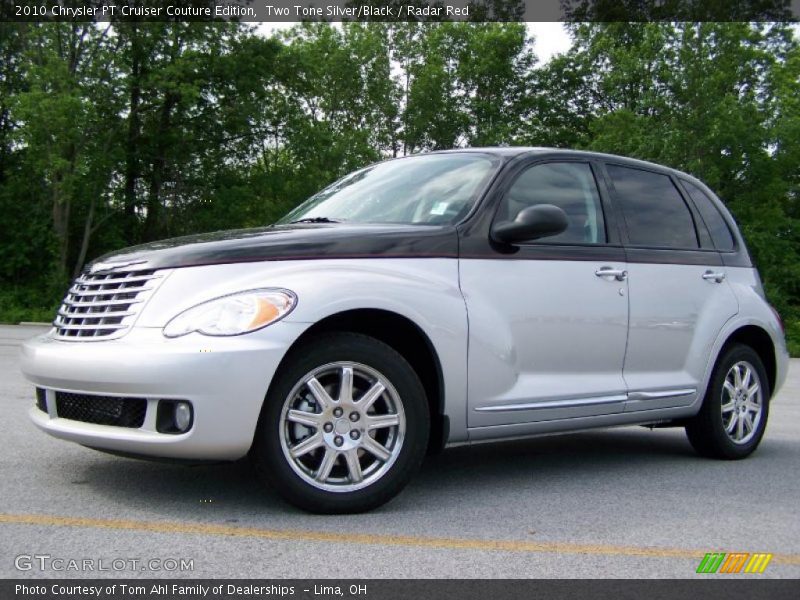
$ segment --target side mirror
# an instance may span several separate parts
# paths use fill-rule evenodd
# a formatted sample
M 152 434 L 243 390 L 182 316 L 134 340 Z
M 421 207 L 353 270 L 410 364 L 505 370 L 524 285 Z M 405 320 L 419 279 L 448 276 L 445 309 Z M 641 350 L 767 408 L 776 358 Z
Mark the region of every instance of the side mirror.
M 525 208 L 518 213 L 514 221 L 501 223 L 492 228 L 492 237 L 498 241 L 510 244 L 515 244 L 560 234 L 566 230 L 569 224 L 569 220 L 565 212 L 557 206 L 548 204 L 541 204 Z

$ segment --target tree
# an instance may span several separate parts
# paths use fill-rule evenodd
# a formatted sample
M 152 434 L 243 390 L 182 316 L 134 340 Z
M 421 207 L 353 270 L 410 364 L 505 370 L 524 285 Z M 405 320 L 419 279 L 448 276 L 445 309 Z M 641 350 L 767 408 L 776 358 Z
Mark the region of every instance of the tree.
M 74 224 L 78 219 L 89 219 L 89 229 L 96 201 L 103 195 L 111 174 L 110 155 L 114 116 L 114 85 L 109 68 L 109 50 L 108 27 L 104 31 L 88 23 L 59 23 L 31 27 L 25 57 L 29 66 L 28 88 L 16 96 L 14 110 L 19 120 L 18 141 L 25 149 L 26 168 L 38 178 L 51 209 L 55 259 L 54 277 L 64 281 L 71 272 L 70 253 Z
M 532 85 L 531 73 L 535 60 L 531 47 L 532 42 L 523 23 L 443 23 L 421 27 L 418 31 L 417 55 L 423 58 L 408 64 L 409 90 L 404 133 L 409 149 L 438 149 L 469 145 L 494 145 L 512 142 L 516 138 L 529 103 L 527 97 Z
M 797 277 L 798 251 L 794 205 L 790 190 L 797 171 L 790 167 L 796 131 L 797 43 L 788 28 L 777 24 L 719 23 L 592 23 L 572 26 L 574 44 L 568 55 L 546 68 L 548 80 L 561 83 L 560 94 L 549 107 L 543 102 L 545 122 L 564 123 L 582 133 L 574 141 L 591 149 L 631 156 L 666 164 L 698 176 L 718 192 L 740 222 L 771 297 L 785 313 L 792 314 L 798 299 Z M 569 96 L 573 104 L 565 111 L 562 103 Z
M 268 40 L 241 23 L 159 22 L 0 24 L 0 209 L 5 225 L 0 243 L 0 317 L 54 304 L 68 277 L 105 252 L 138 242 L 203 231 L 268 224 L 339 176 L 377 160 L 418 152 L 464 146 L 519 144 L 588 148 L 652 160 L 691 172 L 717 190 L 741 224 L 771 299 L 789 320 L 792 339 L 800 339 L 800 207 L 800 51 L 793 29 L 780 23 L 706 22 L 593 22 L 571 24 L 572 49 L 538 67 L 529 34 L 521 22 L 399 22 L 387 19 L 372 23 L 302 24 Z M 521 15 L 522 4 L 514 0 L 475 0 L 472 20 L 491 13 L 513 21 Z M 575 10 L 676 10 L 673 4 L 586 2 L 567 2 Z M 688 4 L 690 10 L 724 10 L 723 3 Z M 9 312 L 7 303 L 26 307 Z M 770 9 L 757 3 L 744 9 Z

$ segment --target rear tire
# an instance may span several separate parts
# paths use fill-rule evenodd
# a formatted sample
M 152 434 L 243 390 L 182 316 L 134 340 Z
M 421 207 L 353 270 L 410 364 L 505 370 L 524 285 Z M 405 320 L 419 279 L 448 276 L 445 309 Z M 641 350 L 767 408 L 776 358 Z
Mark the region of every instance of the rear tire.
M 765 369 L 759 356 L 751 347 L 735 343 L 725 350 L 715 365 L 700 412 L 690 420 L 686 427 L 686 432 L 691 445 L 700 455 L 713 458 L 732 460 L 745 458 L 756 450 L 765 432 L 768 416 L 771 391 Z
M 400 492 L 421 464 L 427 448 L 430 421 L 424 389 L 416 373 L 406 360 L 392 348 L 380 341 L 365 335 L 341 332 L 320 335 L 292 350 L 274 379 L 266 398 L 253 447 L 253 456 L 258 472 L 269 485 L 290 503 L 310 512 L 332 514 L 364 512 L 382 505 Z

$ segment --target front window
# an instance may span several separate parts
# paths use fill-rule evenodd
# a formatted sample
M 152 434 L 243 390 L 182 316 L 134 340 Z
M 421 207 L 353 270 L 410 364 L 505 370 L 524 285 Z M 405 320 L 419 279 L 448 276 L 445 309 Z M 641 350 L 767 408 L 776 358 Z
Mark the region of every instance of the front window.
M 278 225 L 296 222 L 340 222 L 439 225 L 456 223 L 468 213 L 488 179 L 498 166 L 499 160 L 491 156 L 477 153 L 446 153 L 416 156 L 379 163 L 355 172 L 334 183 L 310 198 L 279 221 Z
M 498 221 L 513 221 L 522 209 L 541 204 L 551 204 L 563 209 L 568 219 L 568 227 L 563 233 L 541 239 L 542 243 L 585 244 L 601 244 L 607 242 L 602 208 L 599 193 L 591 168 L 588 163 L 564 163 L 535 164 L 522 173 L 513 184 L 502 201 L 497 217 Z

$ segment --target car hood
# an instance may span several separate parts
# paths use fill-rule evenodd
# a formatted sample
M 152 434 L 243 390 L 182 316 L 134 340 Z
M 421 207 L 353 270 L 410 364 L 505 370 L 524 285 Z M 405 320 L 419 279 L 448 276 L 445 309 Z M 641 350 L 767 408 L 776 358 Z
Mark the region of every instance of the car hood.
M 88 265 L 87 270 L 94 272 L 129 266 L 136 269 L 175 268 L 204 265 L 277 260 L 298 260 L 344 258 L 371 258 L 456 257 L 458 252 L 457 232 L 453 226 L 349 224 L 332 224 L 297 224 L 215 232 L 169 239 L 127 248 L 104 255 Z

